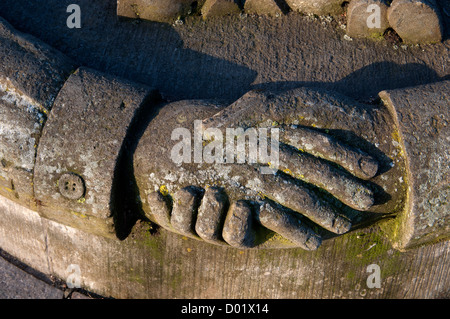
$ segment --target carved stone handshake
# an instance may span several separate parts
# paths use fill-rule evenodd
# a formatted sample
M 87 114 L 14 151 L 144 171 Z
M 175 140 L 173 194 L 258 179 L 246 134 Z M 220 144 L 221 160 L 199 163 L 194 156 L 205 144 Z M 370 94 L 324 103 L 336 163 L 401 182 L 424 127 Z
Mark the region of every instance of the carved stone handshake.
M 317 249 L 323 240 L 388 217 L 392 222 L 390 238 L 401 249 L 448 238 L 449 158 L 449 80 L 415 87 L 380 92 L 378 103 L 365 104 L 335 93 L 306 87 L 285 91 L 251 91 L 230 105 L 195 100 L 164 103 L 157 91 L 146 86 L 80 66 L 61 53 L 29 35 L 21 33 L 0 18 L 0 56 L 3 62 L 0 68 L 0 196 L 37 212 L 44 218 L 91 233 L 111 238 L 126 238 L 138 219 L 146 218 L 173 232 L 215 244 L 246 248 L 300 247 L 309 250 Z
M 376 175 L 380 165 L 375 157 L 360 149 L 357 143 L 349 143 L 332 136 L 329 129 L 322 129 L 309 125 L 307 118 L 318 120 L 308 115 L 308 108 L 322 109 L 323 115 L 339 110 L 340 105 L 327 93 L 304 88 L 277 94 L 266 92 L 250 92 L 227 108 L 202 102 L 184 101 L 166 105 L 151 122 L 140 142 L 134 157 L 135 174 L 148 217 L 161 226 L 171 231 L 217 244 L 227 244 L 240 248 L 297 246 L 309 250 L 317 249 L 321 243 L 323 233 L 343 234 L 352 228 L 352 217 L 363 214 L 376 204 L 377 189 L 368 181 Z M 192 159 L 191 148 L 196 137 L 203 140 L 203 154 L 218 160 L 209 163 L 173 161 L 173 148 L 180 150 L 185 158 Z M 281 108 L 285 98 L 304 98 L 290 107 Z M 170 133 L 182 127 L 193 132 L 180 139 L 181 135 Z M 316 103 L 320 97 L 322 103 L 327 100 L 334 104 L 324 106 Z M 344 129 L 346 122 L 330 123 L 329 127 L 333 129 L 338 123 Z M 203 117 L 201 132 L 196 124 L 198 117 Z M 157 158 L 149 158 L 149 154 L 158 154 Z M 236 163 L 236 158 L 247 159 Z M 322 94 L 312 98 L 311 93 Z

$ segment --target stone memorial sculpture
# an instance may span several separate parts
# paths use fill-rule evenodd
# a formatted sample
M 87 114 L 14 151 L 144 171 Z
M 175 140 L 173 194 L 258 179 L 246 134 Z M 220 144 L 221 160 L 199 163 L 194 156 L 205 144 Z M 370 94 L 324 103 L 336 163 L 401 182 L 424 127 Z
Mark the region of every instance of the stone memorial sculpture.
M 143 136 L 134 156 L 134 169 L 143 202 L 149 216 L 163 227 L 187 236 L 196 236 L 217 243 L 226 243 L 240 247 L 297 245 L 306 249 L 318 248 L 321 237 L 344 233 L 354 225 L 363 224 L 378 218 L 395 215 L 406 210 L 425 222 L 421 228 L 415 228 L 413 233 L 430 229 L 441 230 L 425 236 L 438 237 L 447 232 L 448 162 L 448 138 L 448 97 L 441 91 L 443 83 L 422 87 L 421 94 L 433 99 L 424 105 L 421 100 L 412 98 L 417 90 L 411 89 L 407 106 L 402 104 L 407 98 L 398 91 L 380 93 L 380 102 L 375 105 L 366 105 L 337 94 L 310 88 L 300 88 L 280 93 L 251 91 L 227 108 L 217 111 L 218 106 L 200 101 L 184 101 L 166 105 L 152 121 Z M 261 174 L 261 167 L 271 166 L 264 162 L 248 165 L 223 162 L 213 164 L 193 163 L 176 164 L 173 160 L 171 152 L 181 140 L 178 135 L 170 135 L 176 127 L 190 128 L 194 140 L 195 120 L 201 115 L 203 143 L 208 141 L 206 132 L 211 128 L 241 128 L 241 138 L 249 128 L 279 128 L 279 161 L 277 174 Z M 435 155 L 427 159 L 406 159 L 406 152 L 417 152 L 418 141 L 435 150 Z M 272 229 L 292 242 L 287 243 L 270 236 L 261 238 L 262 228 Z M 434 133 L 425 132 L 420 136 L 406 121 L 420 124 Z M 157 152 L 160 156 L 149 163 L 148 156 Z M 212 219 L 210 210 L 224 210 Z M 410 241 L 398 237 L 400 247 Z M 419 170 L 425 170 L 427 175 L 415 175 Z M 425 239 L 418 236 L 413 240 L 420 242 Z M 167 137 L 156 137 L 158 132 Z M 168 136 L 174 139 L 167 144 Z M 228 142 L 220 140 L 219 146 Z M 435 174 L 429 167 L 436 167 Z M 412 120 L 415 113 L 419 118 Z M 411 182 L 417 189 L 413 190 Z
M 317 249 L 323 240 L 372 223 L 382 218 L 396 217 L 391 238 L 398 248 L 403 249 L 448 237 L 449 155 L 449 80 L 414 88 L 380 92 L 377 104 L 364 104 L 336 93 L 312 88 L 299 88 L 287 91 L 251 91 L 229 106 L 212 101 L 193 101 L 164 102 L 154 89 L 79 66 L 59 52 L 31 37 L 14 30 L 5 20 L 0 20 L 0 55 L 3 62 L 0 66 L 0 137 L 0 195 L 38 212 L 44 217 L 98 235 L 116 238 L 117 229 L 132 213 L 122 201 L 128 201 L 143 209 L 142 218 L 147 219 L 170 231 L 215 244 L 246 248 L 301 247 L 308 250 Z
M 388 129 L 393 124 L 386 112 L 376 108 L 368 108 L 344 97 L 312 89 L 299 89 L 277 94 L 270 92 L 250 92 L 230 106 L 218 112 L 219 106 L 200 101 L 182 101 L 165 106 L 150 123 L 136 150 L 134 160 L 134 172 L 148 216 L 161 226 L 186 236 L 196 236 L 214 243 L 227 243 L 239 247 L 270 246 L 288 244 L 265 233 L 259 224 L 273 230 L 306 249 L 316 249 L 320 244 L 321 238 L 310 221 L 315 223 L 329 235 L 346 233 L 355 224 L 383 212 L 394 213 L 403 206 L 405 185 L 399 182 L 404 174 L 404 163 L 394 145 L 397 141 Z M 274 154 L 264 161 L 257 158 L 253 165 L 248 164 L 250 153 L 257 148 L 259 152 L 272 146 L 262 141 L 255 147 L 242 144 L 255 127 L 261 132 L 279 130 L 277 155 L 279 162 L 273 172 L 269 172 L 276 159 Z M 181 142 L 189 146 L 185 149 L 190 153 L 197 137 L 205 144 L 199 152 L 207 157 L 209 151 L 220 153 L 212 164 L 190 156 L 182 163 L 174 161 L 174 151 Z M 214 133 L 212 128 L 241 129 L 237 137 L 223 133 L 223 140 L 214 135 L 215 150 L 208 150 L 207 132 Z M 187 143 L 172 133 L 178 127 L 184 127 L 192 132 Z M 238 163 L 232 151 L 228 154 L 230 142 L 235 151 L 240 146 L 247 163 Z M 357 138 L 358 125 L 363 133 L 370 121 L 373 131 L 364 133 L 365 138 Z M 197 118 L 203 118 L 201 132 L 195 132 L 194 123 Z M 370 181 L 380 170 L 379 185 Z M 149 164 L 148 154 L 161 154 Z M 378 146 L 378 150 L 369 143 L 370 137 Z M 388 153 L 392 161 L 384 153 Z

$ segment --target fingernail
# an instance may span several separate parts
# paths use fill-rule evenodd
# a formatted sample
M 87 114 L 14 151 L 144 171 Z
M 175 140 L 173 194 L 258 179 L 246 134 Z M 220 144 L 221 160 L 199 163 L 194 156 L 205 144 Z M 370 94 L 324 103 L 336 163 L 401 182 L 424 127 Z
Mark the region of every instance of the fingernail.
M 342 216 L 337 216 L 334 221 L 333 225 L 334 231 L 337 234 L 343 234 L 347 232 L 351 229 L 351 222 L 346 218 Z
M 356 205 L 354 208 L 361 210 L 367 210 L 374 205 L 375 200 L 374 199 L 374 195 L 372 191 L 367 188 L 363 188 L 358 191 L 353 198 L 353 200 Z
M 372 158 L 368 156 L 367 156 L 360 158 L 359 163 L 358 163 L 361 170 L 367 177 L 367 178 L 371 178 L 375 176 L 378 170 L 378 162 Z
M 311 250 L 317 250 L 320 246 L 322 242 L 322 240 L 320 236 L 319 235 L 315 235 L 308 238 L 305 244 L 308 249 Z

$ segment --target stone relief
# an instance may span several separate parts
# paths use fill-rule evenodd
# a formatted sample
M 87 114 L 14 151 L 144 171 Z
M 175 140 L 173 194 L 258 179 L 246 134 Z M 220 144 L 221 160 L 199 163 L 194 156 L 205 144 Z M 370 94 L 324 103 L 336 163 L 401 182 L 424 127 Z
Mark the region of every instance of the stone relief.
M 118 228 L 136 212 L 133 207 L 142 208 L 142 216 L 168 230 L 214 244 L 245 248 L 268 248 L 301 247 L 307 250 L 317 249 L 324 240 L 373 223 L 380 219 L 401 216 L 413 219 L 414 227 L 402 231 L 401 248 L 415 241 L 420 243 L 448 236 L 448 209 L 432 209 L 435 202 L 447 208 L 448 188 L 448 81 L 421 87 L 419 96 L 413 89 L 381 92 L 377 104 L 364 104 L 336 93 L 312 88 L 298 88 L 286 91 L 250 91 L 232 104 L 226 105 L 213 101 L 193 100 L 165 103 L 154 89 L 79 66 L 46 45 L 13 29 L 6 21 L 0 19 L 1 55 L 6 61 L 0 68 L 1 96 L 1 147 L 0 194 L 35 210 L 44 217 L 99 235 L 116 238 Z M 419 123 L 431 119 L 432 134 L 421 133 L 412 123 Z M 236 153 L 227 153 L 227 147 L 248 139 Z M 277 156 L 267 149 L 268 145 L 276 145 Z M 255 144 L 251 147 L 251 132 L 257 133 Z M 429 156 L 428 160 L 416 161 L 416 156 Z M 234 135 L 227 139 L 227 129 L 233 129 Z M 427 98 L 427 107 L 423 106 L 419 97 Z M 251 158 L 256 145 L 259 153 Z
M 183 101 L 164 106 L 150 123 L 138 145 L 134 157 L 134 172 L 147 216 L 163 227 L 186 236 L 194 237 L 215 243 L 230 244 L 241 248 L 258 246 L 280 247 L 293 245 L 268 231 L 274 231 L 297 246 L 315 250 L 320 244 L 321 238 L 347 232 L 355 225 L 379 218 L 385 214 L 394 214 L 403 208 L 406 188 L 405 168 L 396 133 L 390 128 L 395 126 L 386 109 L 381 106 L 364 105 L 334 93 L 308 88 L 299 88 L 285 92 L 251 91 L 231 105 L 225 108 L 202 101 Z M 279 165 L 273 173 L 264 173 L 263 168 L 270 168 L 272 163 L 263 162 L 238 164 L 224 161 L 211 163 L 175 163 L 171 157 L 171 151 L 180 141 L 176 138 L 168 141 L 174 129 L 181 126 L 194 130 L 194 122 L 200 114 L 203 118 L 202 129 L 206 152 L 208 128 L 260 128 L 279 129 Z M 150 161 L 148 154 L 158 153 L 159 157 Z M 215 151 L 224 153 L 219 146 L 228 142 L 222 140 Z M 232 143 L 239 139 L 231 135 Z M 242 129 L 240 137 L 247 137 Z

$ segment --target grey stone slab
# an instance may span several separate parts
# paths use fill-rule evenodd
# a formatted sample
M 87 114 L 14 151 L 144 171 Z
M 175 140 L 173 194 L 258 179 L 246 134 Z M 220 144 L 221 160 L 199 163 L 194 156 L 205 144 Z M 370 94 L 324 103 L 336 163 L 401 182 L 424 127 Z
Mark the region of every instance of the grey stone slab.
M 117 20 L 115 1 L 104 1 L 78 0 L 82 10 L 82 28 L 78 30 L 68 29 L 66 25 L 66 2 L 51 0 L 44 7 L 39 0 L 2 0 L 0 4 L 0 15 L 14 25 L 56 48 L 80 64 L 157 88 L 166 96 L 173 100 L 192 99 L 225 99 L 231 103 L 253 88 L 292 88 L 305 85 L 316 86 L 339 92 L 360 100 L 370 100 L 384 89 L 412 86 L 439 80 L 447 75 L 448 41 L 430 46 L 410 47 L 406 50 L 394 50 L 391 45 L 369 41 L 342 41 L 345 31 L 330 23 L 312 20 L 299 14 L 291 14 L 277 18 L 232 16 L 220 19 L 220 23 L 201 22 L 201 17 L 186 19 L 183 25 L 170 26 L 166 24 L 145 22 L 139 24 Z
M 0 299 L 63 299 L 63 291 L 44 282 L 27 273 L 4 259 L 5 258 L 0 257 Z
M 23 232 L 27 233 L 28 241 L 39 240 L 40 235 L 33 230 L 43 225 L 47 240 L 47 248 L 42 261 L 32 267 L 48 275 L 50 262 L 53 275 L 64 280 L 68 277 L 67 269 L 70 264 L 79 264 L 82 288 L 106 297 L 123 298 L 177 299 L 182 298 L 270 298 L 337 298 L 392 299 L 401 298 L 448 298 L 449 279 L 448 275 L 449 241 L 422 247 L 403 253 L 393 250 L 387 239 L 379 233 L 376 228 L 364 229 L 323 242 L 322 247 L 315 251 L 296 249 L 241 250 L 211 245 L 197 240 L 181 239 L 179 235 L 163 230 L 151 236 L 143 223 L 137 224 L 129 238 L 123 241 L 111 240 L 46 220 L 38 216 L 31 223 L 24 223 Z M 3 238 L 2 244 L 15 248 L 14 252 L 23 255 L 34 254 L 34 246 L 23 244 L 21 236 Z M 366 282 L 369 274 L 365 268 L 374 262 L 381 267 L 381 289 L 368 289 Z M 4 198 L 0 198 L 1 208 L 7 201 L 15 207 L 10 212 L 22 221 L 32 212 Z M 1 231 L 16 225 L 0 224 Z
M 38 213 L 23 206 L 14 201 L 9 200 L 5 197 L 1 197 L 0 206 L 0 245 L 1 249 L 31 267 L 39 268 L 41 272 L 48 273 L 49 269 L 48 261 L 46 253 L 47 245 L 46 246 L 45 226 L 41 223 L 42 221 Z

